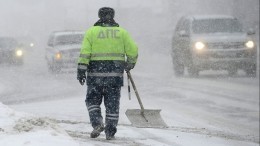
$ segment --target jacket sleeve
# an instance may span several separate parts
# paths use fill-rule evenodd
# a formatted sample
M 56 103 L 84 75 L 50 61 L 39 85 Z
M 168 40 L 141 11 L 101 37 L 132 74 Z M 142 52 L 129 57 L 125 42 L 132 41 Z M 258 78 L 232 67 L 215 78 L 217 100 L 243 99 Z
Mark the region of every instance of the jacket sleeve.
M 126 62 L 129 63 L 133 63 L 134 65 L 137 61 L 138 55 L 138 48 L 137 46 L 127 31 L 125 31 L 124 36 L 124 41 L 125 51 L 127 58 Z
M 84 69 L 86 68 L 89 63 L 92 50 L 92 46 L 91 33 L 91 28 L 88 30 L 87 30 L 84 36 L 84 37 L 81 48 L 79 57 L 78 62 L 78 68 Z M 86 67 L 84 67 L 85 65 Z

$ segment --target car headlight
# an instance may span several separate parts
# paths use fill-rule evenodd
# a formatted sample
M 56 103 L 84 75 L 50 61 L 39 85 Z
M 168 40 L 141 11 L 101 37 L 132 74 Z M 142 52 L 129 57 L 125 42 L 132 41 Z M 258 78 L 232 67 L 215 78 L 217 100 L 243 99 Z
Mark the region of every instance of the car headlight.
M 247 41 L 245 44 L 246 47 L 251 49 L 252 47 L 253 49 L 255 45 L 253 41 L 249 40 L 251 41 Z
M 57 60 L 61 59 L 62 56 L 60 52 L 59 52 L 55 54 L 55 57 Z
M 34 43 L 30 43 L 30 47 L 34 47 Z
M 201 50 L 205 48 L 205 44 L 201 42 L 197 42 L 195 43 L 195 47 L 197 50 Z
M 16 56 L 20 57 L 21 56 L 23 55 L 23 51 L 21 50 L 16 50 Z

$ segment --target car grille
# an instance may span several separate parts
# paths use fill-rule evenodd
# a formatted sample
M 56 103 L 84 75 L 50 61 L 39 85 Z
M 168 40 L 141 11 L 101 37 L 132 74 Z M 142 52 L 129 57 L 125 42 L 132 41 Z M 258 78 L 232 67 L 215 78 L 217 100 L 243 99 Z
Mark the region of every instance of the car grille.
M 80 49 L 78 48 L 74 49 L 72 49 L 64 51 L 61 51 L 62 55 L 63 56 L 68 58 L 72 58 L 70 59 L 74 58 L 78 58 L 80 53 Z
M 0 50 L 0 56 L 3 58 L 8 58 L 12 56 L 13 56 L 13 52 L 14 51 L 10 50 L 5 51 L 7 50 L 3 51 L 5 50 Z
M 212 53 L 210 56 L 214 58 L 241 58 L 242 56 L 242 54 L 241 53 L 227 52 L 215 52 L 217 53 Z
M 244 43 L 242 42 L 225 42 L 227 43 L 223 42 L 220 42 L 216 43 L 208 43 L 207 45 L 209 50 L 210 49 L 235 49 L 244 48 Z

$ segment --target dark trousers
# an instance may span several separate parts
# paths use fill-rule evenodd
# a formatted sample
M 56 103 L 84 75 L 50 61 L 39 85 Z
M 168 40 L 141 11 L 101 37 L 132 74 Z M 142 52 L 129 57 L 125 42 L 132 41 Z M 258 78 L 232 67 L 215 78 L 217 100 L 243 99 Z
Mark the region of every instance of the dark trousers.
M 115 134 L 117 130 L 117 126 L 119 118 L 120 95 L 121 87 L 122 86 L 111 87 L 113 86 L 99 86 L 89 85 L 87 91 L 86 100 L 85 100 L 87 108 L 88 108 L 90 120 L 91 123 L 93 128 L 94 128 L 103 124 L 103 118 L 101 112 L 101 108 L 100 106 L 102 102 L 103 97 L 104 99 L 104 104 L 106 109 L 105 128 L 105 133 L 111 135 Z

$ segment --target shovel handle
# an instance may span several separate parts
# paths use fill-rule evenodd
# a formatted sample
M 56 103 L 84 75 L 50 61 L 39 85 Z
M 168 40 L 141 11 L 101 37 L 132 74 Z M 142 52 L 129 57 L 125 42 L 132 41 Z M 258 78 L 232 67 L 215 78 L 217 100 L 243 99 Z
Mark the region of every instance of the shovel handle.
M 127 72 L 126 72 L 128 77 L 130 80 L 134 90 L 137 98 L 140 106 L 141 108 L 141 112 L 144 113 L 144 107 L 141 100 L 136 87 L 132 77 L 129 71 Z
M 130 80 L 128 75 L 127 74 L 127 78 L 128 82 L 127 80 L 128 84 L 128 95 L 130 101 L 131 99 L 131 95 L 130 84 Z

